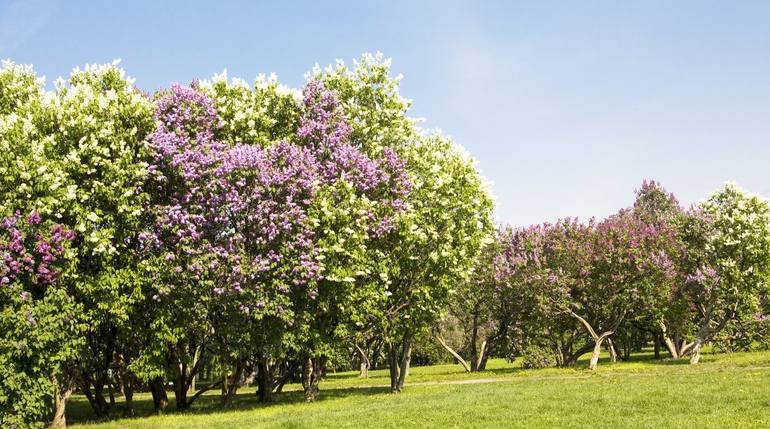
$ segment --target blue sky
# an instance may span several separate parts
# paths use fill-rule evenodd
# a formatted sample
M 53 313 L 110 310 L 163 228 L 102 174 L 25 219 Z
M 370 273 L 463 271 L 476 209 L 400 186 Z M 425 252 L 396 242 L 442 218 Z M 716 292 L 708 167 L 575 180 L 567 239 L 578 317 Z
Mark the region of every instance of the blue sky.
M 285 1 L 281 2 L 217 1 L 146 1 L 116 2 L 25 0 L 0 0 L 0 57 L 31 64 L 51 82 L 80 64 L 109 62 L 116 57 L 141 88 L 151 90 L 227 70 L 230 75 L 250 80 L 260 73 L 276 72 L 283 83 L 297 88 L 314 63 L 327 64 L 338 58 L 349 60 L 365 52 L 380 51 L 393 59 L 393 70 L 404 75 L 402 94 L 414 100 L 412 115 L 427 118 L 426 126 L 440 128 L 469 150 L 493 185 L 499 220 L 519 225 L 572 216 L 604 216 L 632 203 L 633 192 L 645 177 L 659 180 L 686 204 L 698 201 L 730 179 L 752 191 L 770 194 L 770 1 L 513 2 L 434 1 Z

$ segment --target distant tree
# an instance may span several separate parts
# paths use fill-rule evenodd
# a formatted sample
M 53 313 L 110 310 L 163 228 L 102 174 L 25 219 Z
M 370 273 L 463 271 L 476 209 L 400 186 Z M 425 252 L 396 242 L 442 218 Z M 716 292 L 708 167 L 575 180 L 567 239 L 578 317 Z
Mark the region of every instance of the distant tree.
M 497 332 L 495 328 L 492 314 L 493 310 L 495 297 L 494 258 L 498 251 L 497 242 L 492 242 L 485 246 L 474 265 L 473 271 L 467 280 L 459 282 L 456 290 L 450 295 L 449 304 L 449 312 L 446 319 L 437 325 L 434 335 L 441 345 L 469 372 L 484 371 Z M 468 361 L 450 345 L 441 330 L 448 323 L 458 324 L 462 342 L 460 352 L 465 352 L 469 357 Z
M 573 219 L 567 219 L 551 224 L 535 225 L 523 228 L 502 228 L 497 239 L 499 249 L 494 261 L 496 283 L 494 313 L 498 329 L 497 338 L 503 353 L 511 359 L 521 356 L 531 349 L 546 348 L 552 353 L 555 362 L 561 366 L 573 365 L 580 356 L 591 350 L 593 344 L 587 333 L 572 314 L 573 296 L 578 296 L 577 291 L 588 287 L 582 285 L 590 272 L 587 266 L 590 262 L 589 245 L 594 228 L 593 224 L 583 224 Z
M 518 230 L 503 238 L 501 252 L 496 260 L 498 280 L 502 282 L 500 286 L 500 323 L 512 356 L 523 351 L 533 340 L 551 342 L 558 363 L 565 365 L 573 364 L 580 355 L 592 349 L 589 369 L 596 369 L 602 345 L 627 318 L 645 317 L 662 301 L 667 287 L 676 275 L 675 266 L 670 256 L 671 249 L 676 249 L 675 229 L 666 224 L 656 226 L 642 222 L 632 211 L 622 210 L 599 223 L 583 224 L 570 220 Z M 588 337 L 583 340 L 573 327 L 576 321 Z M 565 315 L 575 320 L 565 320 Z

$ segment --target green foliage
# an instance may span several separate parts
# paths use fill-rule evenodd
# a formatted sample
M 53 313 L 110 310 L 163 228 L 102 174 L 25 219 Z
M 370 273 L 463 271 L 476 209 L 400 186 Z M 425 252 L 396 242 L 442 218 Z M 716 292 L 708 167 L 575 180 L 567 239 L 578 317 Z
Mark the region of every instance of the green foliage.
M 67 363 L 76 357 L 82 342 L 79 335 L 83 328 L 76 319 L 81 308 L 60 287 L 48 287 L 42 296 L 21 299 L 20 288 L 3 288 L 0 294 L 0 301 L 3 305 L 0 314 L 0 331 L 4 333 L 0 343 L 0 426 L 9 427 L 14 424 L 20 427 L 41 426 L 50 413 L 50 403 L 56 384 L 54 376 L 59 373 Z
M 523 368 L 532 369 L 540 369 L 555 366 L 556 364 L 552 350 L 534 345 L 527 348 L 522 354 L 521 359 Z
M 449 140 L 440 136 L 429 136 L 420 138 L 420 142 L 411 147 L 408 168 L 412 175 L 414 188 L 407 201 L 411 209 L 401 218 L 389 247 L 381 253 L 380 260 L 389 280 L 387 308 L 401 310 L 396 313 L 391 312 L 391 319 L 385 322 L 392 333 L 429 327 L 445 313 L 450 293 L 460 281 L 467 279 L 475 260 L 491 231 L 491 213 L 492 203 L 483 181 L 478 175 L 470 158 Z
M 453 359 L 437 341 L 429 331 L 422 331 L 415 336 L 412 354 L 412 364 L 419 366 L 435 365 L 451 363 Z

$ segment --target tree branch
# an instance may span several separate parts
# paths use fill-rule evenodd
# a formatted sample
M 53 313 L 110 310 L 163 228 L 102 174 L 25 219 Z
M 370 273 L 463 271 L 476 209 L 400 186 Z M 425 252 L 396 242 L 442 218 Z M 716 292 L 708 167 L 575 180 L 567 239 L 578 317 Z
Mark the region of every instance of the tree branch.
M 188 402 L 188 406 L 193 403 L 196 399 L 204 393 L 222 384 L 223 379 L 221 379 L 216 382 L 211 384 L 204 388 L 198 391 L 190 398 Z
M 466 372 L 470 372 L 470 368 L 467 362 L 455 351 L 444 341 L 440 334 L 435 334 L 435 336 L 439 342 L 449 353 L 453 355 L 453 356 L 464 368 Z
M 587 329 L 594 340 L 598 340 L 599 337 L 591 326 L 584 318 L 580 316 L 570 309 L 566 310 L 574 317 L 580 321 L 586 328 Z

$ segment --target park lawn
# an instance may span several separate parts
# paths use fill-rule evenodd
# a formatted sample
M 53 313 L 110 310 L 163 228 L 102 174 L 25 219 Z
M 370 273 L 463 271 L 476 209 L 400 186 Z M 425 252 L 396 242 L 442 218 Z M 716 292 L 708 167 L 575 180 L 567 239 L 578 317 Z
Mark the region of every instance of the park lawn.
M 267 406 L 257 403 L 252 388 L 243 389 L 232 411 L 217 411 L 217 393 L 203 396 L 190 412 L 95 423 L 82 422 L 82 418 L 89 415 L 88 404 L 77 396 L 71 404 L 69 418 L 78 428 L 217 428 L 392 427 L 538 427 L 695 428 L 723 427 L 760 428 L 770 427 L 770 352 L 706 354 L 700 366 L 688 366 L 685 361 L 654 361 L 643 355 L 631 361 L 612 364 L 602 360 L 598 371 L 591 373 L 582 365 L 575 369 L 525 370 L 501 360 L 491 361 L 489 371 L 477 374 L 464 373 L 459 365 L 442 365 L 412 368 L 405 392 L 395 395 L 387 394 L 387 371 L 371 371 L 369 379 L 359 379 L 354 372 L 330 374 L 321 385 L 320 398 L 314 403 L 304 403 L 297 386 L 289 386 L 286 393 L 277 396 L 276 402 Z M 151 402 L 148 394 L 137 395 L 137 409 L 140 414 L 149 414 Z

